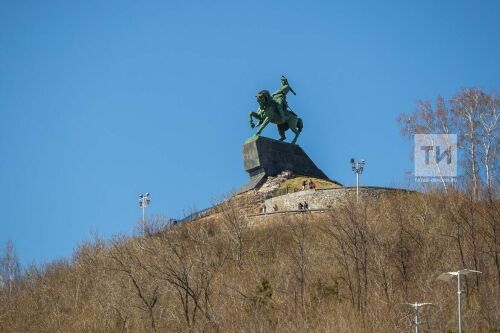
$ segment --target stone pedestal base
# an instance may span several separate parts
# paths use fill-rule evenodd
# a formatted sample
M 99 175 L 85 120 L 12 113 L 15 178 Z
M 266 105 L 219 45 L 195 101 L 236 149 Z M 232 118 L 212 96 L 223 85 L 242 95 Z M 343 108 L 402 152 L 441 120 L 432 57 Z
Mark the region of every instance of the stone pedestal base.
M 283 171 L 290 170 L 296 175 L 308 176 L 321 179 L 330 180 L 314 163 L 307 155 L 300 146 L 263 137 L 259 137 L 244 143 L 243 148 L 244 169 L 249 173 L 250 179 L 248 183 L 240 189 L 240 193 L 259 187 L 265 181 L 268 176 L 275 176 Z

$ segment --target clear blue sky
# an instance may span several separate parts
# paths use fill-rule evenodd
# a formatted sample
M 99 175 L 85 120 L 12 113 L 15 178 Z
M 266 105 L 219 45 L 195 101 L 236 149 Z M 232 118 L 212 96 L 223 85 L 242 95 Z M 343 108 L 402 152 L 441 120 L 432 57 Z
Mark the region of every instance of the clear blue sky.
M 208 207 L 212 201 L 243 185 L 248 177 L 242 166 L 241 145 L 253 132 L 248 125 L 247 113 L 257 107 L 254 97 L 257 90 L 278 88 L 280 74 L 286 74 L 298 95 L 289 97 L 290 106 L 304 119 L 305 128 L 299 143 L 328 176 L 350 186 L 354 180 L 349 163 L 349 157 L 365 158 L 368 164 L 361 180 L 367 185 L 406 186 L 405 172 L 412 169 L 410 143 L 401 137 L 395 119 L 398 114 L 412 112 L 417 100 L 452 95 L 461 88 L 474 86 L 496 91 L 500 90 L 500 2 L 496 0 L 444 1 L 125 1 L 0 1 L 0 246 L 12 239 L 23 264 L 47 262 L 57 258 L 70 256 L 74 248 L 96 231 L 107 239 L 117 234 L 130 234 L 141 217 L 136 198 L 142 192 L 151 192 L 152 200 L 148 214 L 181 217 L 186 210 Z M 276 130 L 269 126 L 264 135 L 277 138 Z

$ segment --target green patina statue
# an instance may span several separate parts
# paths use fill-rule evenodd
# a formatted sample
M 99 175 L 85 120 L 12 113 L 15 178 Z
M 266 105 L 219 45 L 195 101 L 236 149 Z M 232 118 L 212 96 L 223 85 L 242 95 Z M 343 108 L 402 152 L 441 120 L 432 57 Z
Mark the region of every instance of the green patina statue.
M 259 107 L 255 112 L 250 112 L 250 124 L 253 129 L 255 126 L 253 118 L 257 119 L 259 128 L 253 137 L 258 137 L 266 126 L 271 122 L 277 125 L 280 136 L 280 141 L 286 140 L 285 133 L 290 128 L 295 134 L 295 136 L 291 143 L 294 144 L 303 128 L 303 123 L 301 118 L 300 118 L 290 109 L 286 100 L 286 95 L 289 91 L 296 95 L 296 94 L 290 86 L 287 79 L 283 76 L 281 76 L 281 88 L 271 95 L 267 90 L 260 91 L 256 96 Z

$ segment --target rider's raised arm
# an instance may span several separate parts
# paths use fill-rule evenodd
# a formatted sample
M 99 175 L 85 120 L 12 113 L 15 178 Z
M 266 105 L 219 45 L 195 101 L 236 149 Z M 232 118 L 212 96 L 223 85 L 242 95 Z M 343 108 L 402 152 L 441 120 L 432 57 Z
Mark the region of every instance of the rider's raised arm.
M 280 87 L 281 88 L 277 90 L 277 91 L 272 94 L 274 96 L 280 94 L 284 95 L 285 97 L 286 95 L 290 90 L 290 88 L 288 84 L 286 85 L 284 85 Z

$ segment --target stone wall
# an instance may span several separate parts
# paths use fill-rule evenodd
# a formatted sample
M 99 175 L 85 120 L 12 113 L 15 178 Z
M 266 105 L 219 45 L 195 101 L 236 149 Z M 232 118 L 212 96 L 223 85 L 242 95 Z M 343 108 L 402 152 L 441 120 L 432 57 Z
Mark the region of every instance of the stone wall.
M 274 206 L 276 205 L 279 211 L 289 211 L 298 210 L 299 203 L 307 202 L 309 206 L 309 209 L 327 209 L 337 206 L 351 196 L 355 199 L 356 193 L 356 187 L 343 187 L 345 188 L 329 189 L 307 190 L 287 194 L 267 199 L 265 202 L 267 212 L 270 213 L 274 211 Z M 372 197 L 377 197 L 383 194 L 396 193 L 399 191 L 407 191 L 401 189 L 378 187 L 359 187 L 360 200 L 367 196 Z

